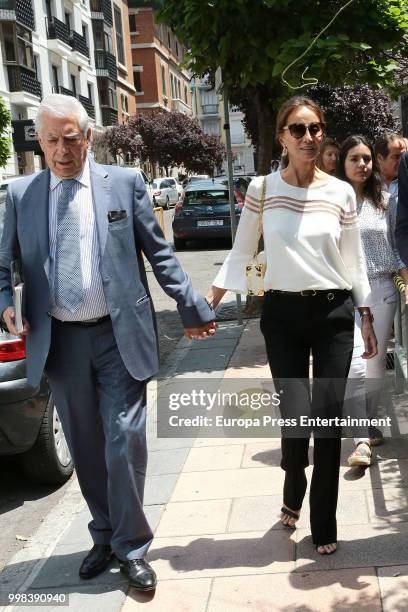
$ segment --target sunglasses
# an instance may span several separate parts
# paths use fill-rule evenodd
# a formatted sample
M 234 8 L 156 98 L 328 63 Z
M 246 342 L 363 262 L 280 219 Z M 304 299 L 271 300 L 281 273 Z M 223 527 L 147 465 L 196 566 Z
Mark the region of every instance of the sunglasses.
M 299 139 L 305 136 L 307 130 L 311 137 L 317 137 L 322 135 L 326 127 L 324 123 L 316 122 L 308 124 L 300 123 L 296 123 L 283 127 L 283 130 L 289 130 L 290 135 L 295 138 Z

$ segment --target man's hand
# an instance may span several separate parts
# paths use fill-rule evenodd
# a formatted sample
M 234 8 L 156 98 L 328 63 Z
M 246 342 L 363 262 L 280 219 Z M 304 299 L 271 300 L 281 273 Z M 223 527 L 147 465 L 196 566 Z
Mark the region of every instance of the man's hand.
M 189 339 L 203 339 L 214 335 L 216 330 L 217 325 L 214 320 L 202 326 L 194 328 L 184 328 L 184 335 Z
M 362 359 L 368 359 L 372 358 L 378 354 L 377 341 L 373 328 L 371 321 L 363 317 L 361 331 L 364 344 L 365 351 L 362 355 Z
M 24 318 L 24 327 L 22 332 L 18 332 L 15 326 L 15 315 L 14 308 L 10 306 L 3 311 L 3 320 L 7 327 L 10 334 L 15 335 L 21 337 L 25 336 L 29 333 L 30 327 L 28 322 Z

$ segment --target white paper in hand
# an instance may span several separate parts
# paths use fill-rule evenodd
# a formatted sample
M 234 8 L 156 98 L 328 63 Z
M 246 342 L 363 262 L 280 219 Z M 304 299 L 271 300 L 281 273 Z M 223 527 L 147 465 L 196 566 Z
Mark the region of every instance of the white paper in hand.
M 23 330 L 24 325 L 23 324 L 23 316 L 24 294 L 24 283 L 20 283 L 13 288 L 13 297 L 15 316 L 15 325 L 18 332 L 21 333 Z

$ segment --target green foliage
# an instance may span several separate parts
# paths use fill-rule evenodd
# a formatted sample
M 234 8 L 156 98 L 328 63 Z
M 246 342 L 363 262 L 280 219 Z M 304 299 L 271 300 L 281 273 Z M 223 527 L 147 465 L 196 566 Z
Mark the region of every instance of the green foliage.
M 345 4 L 345 0 L 240 0 L 157 0 L 152 4 L 157 10 L 156 18 L 168 24 L 182 43 L 187 47 L 186 64 L 197 75 L 221 66 L 224 81 L 233 90 L 254 101 L 258 130 L 258 172 L 269 172 L 273 148 L 273 125 L 277 110 L 283 100 L 297 94 L 307 95 L 310 86 L 299 88 L 308 78 L 334 86 L 352 86 L 363 84 L 392 91 L 394 96 L 400 92 L 402 80 L 396 87 L 399 64 L 395 59 L 408 59 L 408 0 L 354 0 L 337 18 L 316 42 L 306 55 L 297 61 L 315 38 Z M 282 74 L 292 62 L 296 63 L 284 74 L 289 86 L 282 81 Z
M 7 129 L 11 124 L 11 115 L 4 102 L 0 96 L 0 167 L 2 168 L 6 166 L 10 153 L 10 148 L 11 140 L 7 133 Z
M 232 86 L 239 85 L 243 88 L 267 83 L 285 97 L 290 93 L 281 80 L 282 71 L 304 51 L 314 38 L 330 21 L 347 0 L 318 0 L 314 2 L 307 0 L 241 0 L 233 3 L 232 9 L 230 0 L 163 0 L 153 3 L 159 9 L 158 18 L 169 24 L 177 36 L 189 49 L 188 58 L 189 67 L 197 74 L 203 73 L 209 66 L 222 68 L 224 79 Z M 396 68 L 384 53 L 388 48 L 404 47 L 408 55 L 408 44 L 404 36 L 408 34 L 408 0 L 355 0 L 348 8 L 344 10 L 303 59 L 293 67 L 288 77 L 290 83 L 299 84 L 304 70 L 309 66 L 307 76 L 316 77 L 319 81 L 335 85 L 365 83 L 376 86 L 380 80 L 383 87 L 393 83 L 393 74 Z

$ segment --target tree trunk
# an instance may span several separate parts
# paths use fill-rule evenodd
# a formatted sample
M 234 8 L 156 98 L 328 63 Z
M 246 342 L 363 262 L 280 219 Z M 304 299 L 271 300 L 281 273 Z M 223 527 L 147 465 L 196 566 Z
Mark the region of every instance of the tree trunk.
M 267 92 L 258 88 L 255 92 L 254 99 L 257 116 L 258 130 L 258 143 L 257 152 L 258 156 L 257 163 L 257 175 L 265 175 L 271 173 L 271 163 L 273 154 L 276 149 L 274 145 L 275 141 L 275 130 L 276 112 L 273 106 L 273 102 Z M 245 314 L 253 316 L 261 316 L 263 305 L 263 298 L 255 296 L 247 296 L 245 310 Z M 258 250 L 263 250 L 263 240 L 261 236 Z
M 276 112 L 271 101 L 269 96 L 261 89 L 257 89 L 255 93 L 255 105 L 257 114 L 258 130 L 258 144 L 257 151 L 258 155 L 257 174 L 262 175 L 269 174 L 271 170 L 271 162 L 274 149 Z

